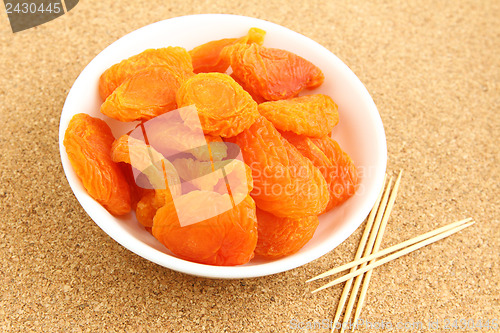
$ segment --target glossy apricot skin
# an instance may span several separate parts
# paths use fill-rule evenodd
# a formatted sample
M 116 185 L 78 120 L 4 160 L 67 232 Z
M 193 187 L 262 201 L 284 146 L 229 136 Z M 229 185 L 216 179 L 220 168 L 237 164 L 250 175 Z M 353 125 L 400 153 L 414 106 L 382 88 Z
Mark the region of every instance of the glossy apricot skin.
M 256 255 L 269 259 L 275 259 L 290 255 L 300 250 L 313 236 L 315 231 L 319 224 L 318 218 L 316 215 L 297 218 L 286 218 L 274 216 L 273 214 L 257 209 L 258 231 L 258 240 L 255 252 Z
M 99 80 L 99 94 L 102 100 L 106 100 L 108 96 L 126 80 L 138 72 L 150 66 L 165 66 L 171 69 L 180 80 L 183 81 L 194 74 L 190 55 L 183 47 L 167 47 L 156 49 L 148 49 L 138 54 L 123 60 L 107 69 L 101 76 Z
M 135 210 L 137 220 L 145 227 L 151 228 L 153 225 L 153 219 L 156 214 L 157 210 L 164 205 L 164 200 L 153 190 L 144 190 L 144 194 L 138 202 Z
M 198 46 L 188 52 L 190 53 L 192 60 L 194 73 L 209 72 L 216 72 L 225 73 L 229 66 L 229 61 L 221 56 L 221 52 L 225 47 L 237 44 L 250 44 L 255 43 L 259 45 L 262 45 L 264 41 L 265 31 L 258 28 L 250 28 L 247 35 L 239 38 L 227 38 L 211 41 Z
M 265 100 L 279 100 L 297 96 L 304 89 L 309 88 L 311 89 L 320 86 L 324 80 L 324 75 L 319 68 L 307 60 L 291 52 L 284 50 L 272 48 L 268 48 L 254 44 L 236 44 L 225 48 L 222 52 L 222 56 L 229 60 L 230 65 L 233 71 L 232 75 L 236 81 L 242 83 L 246 90 L 253 96 L 259 96 Z
M 205 134 L 224 137 L 231 137 L 240 133 L 251 125 L 259 115 L 257 108 L 257 104 L 246 91 L 227 74 L 217 73 L 200 73 L 185 81 L 178 90 L 176 99 L 179 107 L 194 105 L 196 106 L 201 125 Z
M 240 147 L 245 163 L 251 168 L 254 187 L 251 194 L 260 209 L 268 211 L 279 217 L 301 217 L 320 214 L 325 208 L 329 200 L 327 183 L 319 170 L 292 145 L 286 140 L 282 136 L 268 120 L 260 116 L 251 127 L 228 141 L 235 143 Z
M 123 215 L 128 213 L 131 209 L 131 198 L 129 186 L 121 169 L 111 158 L 111 146 L 115 140 L 108 125 L 101 119 L 92 117 L 86 114 L 81 113 L 73 116 L 66 130 L 63 143 L 65 147 L 68 158 L 76 174 L 81 181 L 88 194 L 107 209 L 112 215 Z
M 125 122 L 147 120 L 177 108 L 175 97 L 176 93 L 182 82 L 170 68 L 166 66 L 150 66 L 141 70 L 129 77 L 109 95 L 101 106 L 100 111 L 104 114 L 117 120 Z
M 314 94 L 283 100 L 266 102 L 259 104 L 258 109 L 260 114 L 273 123 L 276 128 L 281 131 L 290 131 L 300 135 L 304 135 L 314 137 L 321 137 L 330 133 L 337 124 L 339 120 L 338 107 L 329 96 L 321 94 Z
M 255 204 L 252 197 L 248 196 L 234 208 L 216 216 L 187 226 L 181 226 L 175 209 L 183 209 L 183 207 L 175 207 L 172 201 L 167 201 L 165 205 L 158 210 L 154 218 L 152 232 L 154 237 L 180 258 L 195 262 L 212 265 L 232 266 L 246 263 L 254 257 L 254 251 L 257 241 L 257 222 L 255 210 Z M 190 201 L 189 205 L 204 205 L 208 203 L 203 201 L 197 202 Z
M 329 136 L 325 136 L 321 138 L 311 138 L 304 136 L 300 136 L 290 132 L 283 132 L 282 134 L 290 143 L 296 147 L 299 152 L 310 160 L 321 172 L 327 182 L 330 196 L 330 199 L 324 213 L 339 205 L 355 194 L 358 183 L 358 175 L 357 170 L 350 156 L 342 150 L 339 144 Z

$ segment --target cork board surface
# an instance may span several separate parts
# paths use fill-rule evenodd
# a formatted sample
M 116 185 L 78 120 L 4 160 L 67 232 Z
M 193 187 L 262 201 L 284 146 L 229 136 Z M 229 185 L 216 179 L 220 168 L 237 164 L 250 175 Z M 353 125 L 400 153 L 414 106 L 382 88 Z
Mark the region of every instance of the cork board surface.
M 332 320 L 342 290 L 341 285 L 313 295 L 309 292 L 320 284 L 304 284 L 306 279 L 353 259 L 364 225 L 334 251 L 305 266 L 273 276 L 244 280 L 213 280 L 184 275 L 148 262 L 114 242 L 87 216 L 72 193 L 63 172 L 58 151 L 58 127 L 61 110 L 67 94 L 78 74 L 101 50 L 125 34 L 150 23 L 177 16 L 199 13 L 229 13 L 257 17 L 288 27 L 324 45 L 350 67 L 371 93 L 385 126 L 388 148 L 388 174 L 405 169 L 399 195 L 381 247 L 386 247 L 448 223 L 470 216 L 478 222 L 472 227 L 375 270 L 361 319 L 378 327 L 361 327 L 360 332 L 384 331 L 380 323 L 392 323 L 394 332 L 461 331 L 445 324 L 465 320 L 500 325 L 499 217 L 500 213 L 499 167 L 500 99 L 500 3 L 496 1 L 300 1 L 116 1 L 81 1 L 71 12 L 41 26 L 13 34 L 2 6 L 0 18 L 0 122 L 2 126 L 0 133 L 0 331 L 74 332 L 86 331 L 169 332 L 262 332 L 329 331 L 312 323 Z M 427 327 L 429 320 L 439 325 Z

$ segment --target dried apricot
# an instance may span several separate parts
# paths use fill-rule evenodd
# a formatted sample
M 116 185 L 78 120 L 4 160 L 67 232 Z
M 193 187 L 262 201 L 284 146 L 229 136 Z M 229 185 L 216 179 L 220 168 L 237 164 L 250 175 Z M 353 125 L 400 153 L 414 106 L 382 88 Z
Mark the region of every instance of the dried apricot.
M 286 141 L 268 120 L 260 116 L 251 127 L 233 138 L 228 139 L 240 147 L 245 163 L 249 165 L 252 170 L 252 175 L 254 188 L 251 193 L 258 207 L 280 217 L 300 217 L 319 214 L 324 210 L 329 200 L 328 188 L 325 180 L 319 170 L 292 145 Z
M 224 179 L 222 173 L 218 173 L 214 172 L 214 165 L 209 161 L 201 161 L 191 158 L 178 158 L 173 161 L 173 164 L 176 168 L 181 179 L 192 184 L 196 188 L 200 190 L 212 191 L 219 181 Z
M 348 154 L 342 151 L 337 142 L 328 136 L 320 138 L 311 138 L 294 134 L 290 132 L 283 132 L 283 136 L 293 145 L 319 169 L 325 178 L 328 184 L 330 196 L 330 200 L 325 210 L 325 212 L 339 205 L 345 201 L 355 193 L 357 182 L 357 172 L 354 164 Z
M 157 239 L 176 255 L 184 259 L 200 263 L 212 265 L 223 265 L 227 266 L 244 264 L 253 258 L 257 239 L 257 222 L 255 212 L 255 202 L 248 196 L 236 206 L 227 210 L 224 208 L 227 204 L 227 195 L 221 195 L 214 192 L 202 191 L 193 191 L 178 198 L 174 201 L 169 201 L 157 211 L 153 221 L 153 236 Z M 189 215 L 182 218 L 186 219 L 193 219 L 199 221 L 182 226 L 179 215 Z M 221 211 L 221 207 L 224 212 L 200 221 L 200 216 Z
M 74 116 L 68 127 L 64 141 L 69 159 L 88 192 L 112 214 L 119 215 L 134 209 L 138 221 L 174 254 L 183 259 L 210 265 L 239 265 L 250 261 L 255 254 L 272 260 L 298 252 L 312 237 L 318 225 L 318 215 L 340 204 L 353 195 L 358 181 L 356 169 L 351 159 L 329 135 L 339 120 L 338 107 L 329 96 L 318 94 L 298 97 L 303 90 L 319 87 L 325 81 L 322 71 L 311 62 L 289 51 L 263 47 L 265 31 L 252 27 L 245 36 L 211 41 L 187 51 L 180 46 L 146 50 L 108 68 L 99 78 L 99 93 L 102 99 L 101 113 L 120 121 L 141 121 L 135 129 L 115 140 L 109 127 L 102 121 L 83 114 Z
M 114 162 L 122 162 L 130 164 L 136 170 L 135 181 L 140 187 L 158 190 L 168 190 L 173 197 L 181 195 L 181 190 L 180 179 L 174 166 L 161 154 L 141 140 L 128 135 L 123 135 L 114 142 L 113 141 L 110 156 Z M 141 175 L 145 175 L 146 179 L 141 178 Z
M 350 197 L 354 195 L 358 184 L 358 173 L 353 161 L 347 153 L 342 150 L 338 143 L 329 136 L 326 136 L 321 138 L 311 138 L 311 140 L 318 148 L 322 150 L 329 159 L 336 167 L 332 172 L 334 177 L 336 177 L 336 184 L 333 190 L 334 195 L 337 199 L 335 206 L 345 201 Z
M 267 101 L 266 100 L 266 99 L 259 95 L 250 88 L 246 83 L 241 81 L 236 77 L 232 74 L 230 76 L 246 91 L 248 92 L 254 101 L 258 103 L 259 104 Z
M 231 67 L 233 71 L 232 76 L 239 82 L 243 82 L 246 88 L 252 96 L 260 96 L 266 100 L 279 100 L 297 96 L 299 92 L 305 88 L 315 88 L 322 84 L 324 80 L 324 76 L 321 70 L 313 64 L 305 59 L 291 52 L 285 50 L 263 47 L 256 44 L 237 44 L 224 48 L 221 54 L 223 58 L 228 59 Z
M 234 136 L 250 126 L 259 115 L 257 108 L 257 104 L 245 90 L 228 75 L 220 73 L 200 73 L 190 78 L 183 83 L 177 92 L 177 103 L 179 107 L 195 105 L 197 109 L 200 122 L 205 134 L 216 135 L 224 137 L 229 137 Z
M 128 78 L 135 74 L 139 71 L 153 65 L 168 66 L 174 73 L 182 81 L 193 75 L 193 69 L 190 55 L 183 47 L 167 47 L 158 49 L 148 49 L 141 53 L 124 60 L 112 66 L 101 75 L 99 82 L 99 93 L 103 101 L 106 100 L 108 96 Z
M 190 150 L 191 154 L 199 160 L 202 161 L 208 161 L 210 160 L 215 161 L 219 161 L 227 157 L 227 145 L 225 144 L 220 136 L 205 135 L 206 140 L 208 149 L 208 155 L 206 147 L 200 147 Z
M 229 66 L 229 60 L 221 58 L 220 54 L 224 47 L 236 44 L 249 44 L 254 43 L 262 45 L 264 40 L 265 31 L 258 28 L 251 28 L 246 36 L 239 38 L 228 38 L 211 41 L 196 47 L 188 52 L 191 56 L 194 70 L 195 73 L 208 72 L 216 72 L 225 73 Z
M 255 251 L 255 254 L 270 259 L 274 259 L 293 254 L 299 250 L 312 238 L 319 223 L 318 217 L 316 215 L 298 218 L 290 218 L 278 217 L 262 210 L 258 209 L 256 210 L 258 225 L 258 239 Z
M 130 164 L 119 162 L 117 163 L 123 174 L 127 183 L 128 183 L 130 189 L 131 205 L 131 209 L 135 211 L 138 203 L 145 193 L 146 189 L 140 187 L 136 184 L 134 176 L 134 172 Z
M 109 127 L 103 120 L 92 117 L 86 114 L 81 113 L 73 116 L 66 130 L 63 142 L 70 162 L 77 175 L 82 182 L 89 195 L 101 204 L 113 215 L 122 215 L 128 213 L 131 208 L 130 190 L 125 178 L 119 166 L 111 160 L 110 154 L 112 145 L 114 138 Z
M 189 153 L 199 160 L 204 161 L 210 161 L 210 156 L 215 160 L 221 160 L 227 156 L 227 148 L 219 136 L 205 135 L 204 134 L 195 108 L 182 108 L 154 118 L 143 124 L 145 134 L 150 145 L 157 151 L 167 157 L 180 153 Z M 190 116 L 192 111 L 194 116 Z
M 190 158 L 177 158 L 171 163 L 175 166 L 180 177 L 183 181 L 183 188 L 187 187 L 188 190 L 192 190 L 213 191 L 222 195 L 226 193 L 232 197 L 232 201 L 237 204 L 243 200 L 253 188 L 253 182 L 250 168 L 242 161 L 238 159 L 233 159 L 213 162 L 209 161 L 200 161 Z M 188 191 L 183 191 L 184 194 Z
M 124 122 L 140 120 L 147 120 L 177 108 L 175 97 L 181 82 L 174 72 L 166 66 L 150 66 L 139 71 L 125 80 L 119 87 L 117 87 L 101 106 L 100 112 L 110 117 Z
M 338 107 L 329 96 L 321 94 L 309 95 L 277 101 L 272 101 L 259 104 L 258 109 L 261 115 L 267 118 L 278 130 L 285 131 L 291 131 L 297 134 L 316 137 L 321 137 L 327 135 L 339 121 Z
M 145 227 L 153 227 L 153 219 L 158 209 L 162 207 L 165 203 L 161 196 L 157 195 L 156 191 L 152 190 L 145 190 L 143 195 L 137 204 L 136 210 L 136 217 L 139 222 Z

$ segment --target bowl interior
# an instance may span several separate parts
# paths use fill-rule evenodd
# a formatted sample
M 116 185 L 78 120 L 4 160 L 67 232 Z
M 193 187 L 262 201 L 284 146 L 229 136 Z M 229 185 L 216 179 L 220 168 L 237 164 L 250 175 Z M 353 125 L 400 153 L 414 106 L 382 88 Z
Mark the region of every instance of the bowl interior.
M 325 48 L 308 38 L 276 24 L 253 18 L 231 15 L 205 14 L 179 17 L 151 24 L 126 35 L 109 46 L 91 61 L 76 80 L 67 97 L 60 120 L 59 141 L 62 164 L 69 183 L 75 195 L 87 213 L 105 232 L 122 245 L 137 254 L 160 265 L 189 274 L 214 278 L 246 278 L 268 275 L 288 270 L 312 261 L 332 250 L 354 232 L 368 214 L 381 188 L 386 166 L 387 152 L 384 129 L 376 107 L 366 89 L 350 69 L 340 60 Z M 320 225 L 310 242 L 296 254 L 274 261 L 255 259 L 244 265 L 232 267 L 217 267 L 189 262 L 175 257 L 137 222 L 133 213 L 121 218 L 114 217 L 88 195 L 71 167 L 63 145 L 64 134 L 72 115 L 82 112 L 106 120 L 116 138 L 133 128 L 134 124 L 121 123 L 99 113 L 101 101 L 98 92 L 98 80 L 101 74 L 112 65 L 146 49 L 170 46 L 182 46 L 188 50 L 207 41 L 245 35 L 250 27 L 257 27 L 267 31 L 264 46 L 285 49 L 295 53 L 314 63 L 324 72 L 325 82 L 320 88 L 304 93 L 321 93 L 330 95 L 339 106 L 340 121 L 331 135 L 352 158 L 360 174 L 360 186 L 356 194 L 345 203 L 320 217 Z

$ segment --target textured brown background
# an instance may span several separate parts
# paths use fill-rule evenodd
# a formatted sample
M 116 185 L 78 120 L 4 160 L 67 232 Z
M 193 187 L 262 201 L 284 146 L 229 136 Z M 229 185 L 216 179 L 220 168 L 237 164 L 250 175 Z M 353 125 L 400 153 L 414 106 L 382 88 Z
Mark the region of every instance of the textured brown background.
M 81 70 L 105 47 L 128 32 L 160 20 L 193 13 L 234 13 L 269 20 L 308 36 L 328 48 L 348 65 L 367 87 L 379 109 L 387 134 L 389 174 L 405 169 L 400 191 L 382 248 L 453 221 L 471 216 L 478 224 L 460 233 L 379 268 L 374 272 L 362 318 L 371 322 L 411 322 L 452 319 L 492 320 L 500 317 L 499 220 L 500 212 L 499 197 L 500 67 L 500 4 L 497 0 L 485 1 L 336 1 L 118 1 L 82 1 L 70 13 L 39 27 L 15 34 L 10 31 L 5 11 L 1 8 L 0 33 L 0 157 L 0 331 L 55 331 L 286 332 L 291 320 L 301 322 L 332 319 L 341 290 L 339 286 L 314 295 L 308 292 L 317 286 L 303 283 L 307 278 L 352 259 L 361 235 L 362 228 L 331 253 L 298 269 L 268 277 L 245 280 L 220 281 L 187 276 L 148 262 L 118 245 L 89 219 L 71 192 L 60 164 L 57 137 L 60 113 L 67 93 Z

